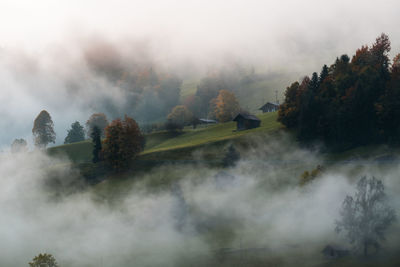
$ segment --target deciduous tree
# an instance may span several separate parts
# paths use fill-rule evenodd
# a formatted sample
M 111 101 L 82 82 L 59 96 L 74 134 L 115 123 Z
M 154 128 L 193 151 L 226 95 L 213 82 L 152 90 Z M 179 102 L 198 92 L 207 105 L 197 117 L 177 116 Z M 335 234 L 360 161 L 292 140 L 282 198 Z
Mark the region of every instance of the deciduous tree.
M 173 108 L 171 112 L 167 117 L 168 120 L 174 123 L 179 124 L 183 126 L 191 123 L 193 116 L 193 115 L 187 107 L 183 105 L 178 105 Z
M 235 94 L 226 90 L 220 90 L 218 95 L 215 101 L 215 115 L 218 121 L 220 122 L 224 122 L 231 121 L 234 117 L 240 111 L 240 107 L 238 102 L 235 96 Z
M 141 132 L 139 127 L 135 120 L 125 115 L 124 120 L 118 119 L 111 122 L 105 129 L 106 137 L 103 144 L 104 144 L 102 152 L 103 152 L 104 158 L 113 168 L 117 170 L 121 170 L 127 168 L 138 153 L 139 154 L 144 148 L 144 137 Z
M 395 211 L 390 207 L 384 191 L 384 186 L 382 182 L 374 177 L 371 178 L 363 177 L 357 182 L 356 192 L 354 196 L 347 196 L 343 202 L 341 211 L 340 212 L 341 219 L 336 222 L 336 232 L 345 232 L 347 238 L 354 247 L 356 251 L 363 252 L 364 256 L 367 256 L 369 247 L 374 247 L 376 252 L 380 247 L 380 242 L 385 240 L 385 232 L 395 219 Z
M 22 139 L 15 139 L 12 144 L 11 147 L 11 152 L 14 153 L 27 152 L 28 150 L 27 143 L 25 139 L 21 138 Z
M 55 143 L 56 135 L 53 128 L 54 126 L 53 122 L 49 113 L 45 110 L 44 110 L 39 113 L 39 114 L 35 119 L 32 131 L 34 138 L 34 142 L 36 147 L 40 148 L 44 148 L 50 143 Z

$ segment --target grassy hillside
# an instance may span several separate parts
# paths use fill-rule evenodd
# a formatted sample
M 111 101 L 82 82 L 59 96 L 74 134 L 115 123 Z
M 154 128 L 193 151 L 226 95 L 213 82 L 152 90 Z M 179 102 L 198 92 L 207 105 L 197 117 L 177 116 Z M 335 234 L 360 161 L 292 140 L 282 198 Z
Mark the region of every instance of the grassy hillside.
M 91 141 L 87 140 L 86 141 L 78 142 L 70 144 L 63 145 L 51 147 L 47 149 L 48 154 L 53 156 L 57 155 L 58 156 L 67 156 L 71 161 L 76 162 L 88 162 L 90 161 L 92 157 L 92 153 L 93 145 Z
M 186 160 L 193 150 L 206 146 L 211 146 L 216 148 L 227 141 L 249 134 L 273 132 L 280 128 L 280 124 L 276 120 L 277 112 L 258 115 L 261 120 L 261 127 L 254 129 L 242 131 L 236 131 L 236 122 L 231 122 L 218 124 L 207 127 L 200 127 L 197 129 L 186 128 L 181 134 L 175 135 L 165 131 L 157 132 L 146 135 L 146 144 L 145 149 L 139 156 L 138 160 Z M 52 147 L 47 150 L 50 155 L 63 155 L 69 157 L 74 163 L 91 162 L 92 144 L 90 140 L 71 144 Z
M 192 130 L 187 129 L 184 133 L 174 138 L 164 138 L 166 139 L 159 138 L 160 135 L 165 137 L 165 132 L 158 133 L 148 136 L 149 144 L 143 153 L 144 154 L 152 153 L 161 151 L 179 149 L 207 144 L 239 137 L 252 133 L 263 132 L 270 132 L 276 130 L 280 127 L 280 124 L 276 121 L 277 113 L 267 113 L 258 116 L 262 120 L 261 127 L 249 130 L 241 131 L 236 131 L 236 122 L 231 122 L 218 124 L 203 128 Z M 161 141 L 157 144 L 155 144 L 154 139 L 157 138 Z

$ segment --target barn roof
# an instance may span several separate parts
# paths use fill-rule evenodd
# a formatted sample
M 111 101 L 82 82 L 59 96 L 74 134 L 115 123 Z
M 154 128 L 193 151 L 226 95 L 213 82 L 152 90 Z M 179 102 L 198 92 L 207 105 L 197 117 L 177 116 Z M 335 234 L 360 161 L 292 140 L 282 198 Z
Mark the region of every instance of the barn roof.
M 240 117 L 244 117 L 242 118 L 249 120 L 260 121 L 260 119 L 255 116 L 255 115 L 243 113 L 238 113 L 240 114 L 237 114 L 233 120 L 234 121 L 238 121 L 236 120 Z
M 199 121 L 207 123 L 217 123 L 217 121 L 216 120 L 206 119 L 199 119 Z
M 279 104 L 278 103 L 268 102 L 267 103 L 260 107 L 259 109 L 262 109 L 266 106 L 271 105 L 277 107 L 279 107 Z

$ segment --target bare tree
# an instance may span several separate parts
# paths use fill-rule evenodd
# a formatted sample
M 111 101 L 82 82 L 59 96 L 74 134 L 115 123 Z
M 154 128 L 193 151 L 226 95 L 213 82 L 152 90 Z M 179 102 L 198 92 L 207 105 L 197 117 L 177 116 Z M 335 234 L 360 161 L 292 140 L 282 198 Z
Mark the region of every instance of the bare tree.
M 360 252 L 363 251 L 364 256 L 368 256 L 368 247 L 374 247 L 376 253 L 380 247 L 379 241 L 380 242 L 385 240 L 385 232 L 388 228 L 396 219 L 395 212 L 389 205 L 386 195 L 384 192 L 384 186 L 382 182 L 374 177 L 368 179 L 364 176 L 358 181 L 354 197 L 348 195 L 343 202 L 341 212 L 340 210 L 341 219 L 336 222 L 336 231 L 339 232 L 344 231 L 347 238 L 354 247 L 355 250 Z

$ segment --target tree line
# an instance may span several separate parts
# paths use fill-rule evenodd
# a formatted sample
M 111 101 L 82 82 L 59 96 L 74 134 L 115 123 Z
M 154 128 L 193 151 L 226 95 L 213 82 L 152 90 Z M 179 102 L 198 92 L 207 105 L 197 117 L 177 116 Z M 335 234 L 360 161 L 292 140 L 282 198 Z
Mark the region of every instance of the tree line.
M 285 90 L 285 99 L 279 110 L 278 120 L 288 128 L 295 130 L 299 139 L 306 142 L 318 139 L 335 148 L 343 149 L 359 145 L 384 142 L 393 143 L 399 143 L 400 139 L 400 54 L 395 57 L 392 62 L 389 58 L 389 54 L 391 47 L 389 37 L 385 34 L 381 34 L 371 46 L 363 46 L 357 50 L 351 59 L 346 55 L 339 56 L 331 66 L 324 65 L 320 73 L 313 72 L 311 78 L 307 76 L 300 82 L 294 82 Z
M 118 118 L 109 123 L 104 113 L 95 113 L 90 116 L 86 123 L 86 133 L 91 138 L 93 145 L 93 163 L 97 163 L 104 160 L 113 168 L 117 170 L 121 170 L 127 168 L 138 153 L 144 150 L 145 141 L 144 137 L 136 121 L 132 118 L 125 115 L 123 120 Z M 49 143 L 55 143 L 56 135 L 54 131 L 54 124 L 50 115 L 46 110 L 42 110 L 34 121 L 32 132 L 33 134 L 35 147 L 38 149 L 45 149 Z M 64 142 L 66 144 L 77 142 L 85 140 L 85 134 L 84 127 L 77 121 L 71 125 L 71 129 L 69 130 Z M 11 146 L 11 151 L 14 153 L 28 151 L 27 142 L 23 139 L 15 139 Z

